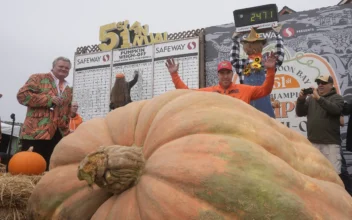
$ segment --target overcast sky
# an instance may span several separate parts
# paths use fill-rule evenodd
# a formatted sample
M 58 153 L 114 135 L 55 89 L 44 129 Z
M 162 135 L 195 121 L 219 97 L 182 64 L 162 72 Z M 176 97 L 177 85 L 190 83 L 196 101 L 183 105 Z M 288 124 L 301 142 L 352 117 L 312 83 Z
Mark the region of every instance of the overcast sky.
M 183 0 L 170 1 L 160 0 L 137 0 L 133 1 L 109 0 L 63 0 L 59 1 L 45 0 L 3 0 L 1 4 L 0 23 L 0 49 L 1 53 L 0 92 L 3 96 L 0 100 L 0 116 L 2 120 L 10 120 L 10 113 L 16 113 L 16 122 L 23 122 L 27 108 L 18 103 L 16 96 L 19 89 L 26 81 L 31 74 L 49 72 L 51 68 L 52 61 L 58 56 L 65 56 L 73 60 L 76 47 L 97 44 L 99 43 L 99 27 L 108 23 L 129 20 L 130 24 L 136 21 L 149 25 L 150 32 L 166 32 L 171 33 L 224 24 L 233 22 L 233 10 L 256 6 L 260 2 L 264 4 L 276 3 L 280 11 L 283 6 L 287 6 L 297 11 L 301 11 L 336 5 L 340 0 L 321 0 L 317 1 L 297 0 L 293 1 L 285 0 L 270 1 L 266 0 L 248 0 L 242 1 L 236 0 L 199 1 Z M 68 80 L 72 85 L 72 69 Z

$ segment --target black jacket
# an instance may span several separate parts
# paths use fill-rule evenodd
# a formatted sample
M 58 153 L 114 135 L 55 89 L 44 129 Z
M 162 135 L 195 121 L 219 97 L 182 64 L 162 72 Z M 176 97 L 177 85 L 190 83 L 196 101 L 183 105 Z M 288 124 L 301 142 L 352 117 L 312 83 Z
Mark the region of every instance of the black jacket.
M 130 82 L 126 82 L 126 86 L 127 90 L 126 90 L 124 95 L 125 97 L 125 99 L 118 102 L 113 102 L 111 97 L 113 96 L 112 92 L 111 90 L 110 99 L 110 104 L 109 106 L 110 110 L 113 110 L 119 107 L 125 106 L 126 105 L 132 102 L 131 95 L 130 96 L 131 88 L 137 83 L 139 75 L 138 72 L 134 75 L 134 77 Z
M 347 129 L 346 144 L 346 150 L 351 151 L 352 153 L 352 122 L 351 118 L 352 114 L 352 103 L 344 103 L 343 111 L 343 115 L 350 115 Z
M 342 112 L 344 101 L 341 95 L 337 94 L 334 87 L 327 95 L 321 96 L 319 100 L 315 100 L 314 98 L 310 97 L 306 99 L 297 99 L 296 113 L 298 117 L 307 116 L 307 130 L 308 140 L 313 143 L 322 144 L 341 144 L 340 131 L 340 116 Z

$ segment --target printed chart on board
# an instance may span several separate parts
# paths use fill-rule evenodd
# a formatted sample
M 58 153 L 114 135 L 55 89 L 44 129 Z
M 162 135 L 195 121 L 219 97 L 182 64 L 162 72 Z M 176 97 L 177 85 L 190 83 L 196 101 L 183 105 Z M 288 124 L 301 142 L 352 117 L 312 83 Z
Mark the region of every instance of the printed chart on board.
M 153 45 L 138 47 L 123 49 L 113 50 L 113 66 L 111 76 L 111 89 L 114 85 L 117 73 L 124 73 L 127 83 L 134 79 L 135 71 L 139 71 L 139 75 L 137 83 L 133 86 L 130 93 L 132 101 L 137 101 L 152 98 L 153 88 L 153 64 L 152 60 L 153 52 Z
M 73 100 L 78 102 L 79 107 L 78 112 L 82 117 L 84 121 L 86 121 L 96 117 L 103 117 L 109 112 L 110 94 L 111 71 L 112 57 L 111 52 L 102 52 L 85 55 L 77 55 L 75 58 L 75 67 L 73 81 Z
M 164 93 L 175 89 L 173 82 L 165 64 L 167 58 L 173 57 L 176 63 L 179 63 L 179 69 L 178 73 L 183 82 L 191 89 L 195 89 L 199 88 L 199 42 L 198 38 L 194 39 L 190 39 L 186 40 L 169 42 L 165 43 L 155 44 L 154 49 L 154 66 L 153 93 L 153 97 L 157 96 Z

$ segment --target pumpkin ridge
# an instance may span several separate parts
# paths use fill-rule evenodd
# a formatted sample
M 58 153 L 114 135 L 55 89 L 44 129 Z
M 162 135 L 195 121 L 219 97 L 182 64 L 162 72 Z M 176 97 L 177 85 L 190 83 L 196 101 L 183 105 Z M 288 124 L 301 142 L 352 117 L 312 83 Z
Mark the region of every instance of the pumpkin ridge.
M 77 177 L 77 170 L 78 164 L 69 164 L 71 165 L 66 165 L 52 169 L 41 178 L 28 201 L 28 213 L 31 213 L 37 217 L 32 219 L 54 219 L 51 218 L 54 213 L 59 214 L 66 214 L 72 212 L 68 209 L 73 206 L 79 206 L 79 209 L 92 209 L 97 206 L 94 206 L 90 203 L 83 203 L 77 198 L 83 193 L 86 197 L 93 196 L 95 205 L 101 205 L 102 201 L 105 198 L 111 197 L 111 194 L 106 193 L 96 185 L 90 188 L 78 181 Z M 72 168 L 67 173 L 66 168 Z M 69 202 L 70 206 L 66 206 L 67 202 Z M 88 213 L 84 213 L 83 216 L 87 216 Z
M 185 183 L 180 180 L 175 179 L 169 176 L 158 175 L 158 173 L 152 172 L 148 172 L 147 168 L 148 166 L 148 160 L 152 161 L 159 150 L 166 150 L 163 148 L 165 148 L 169 147 L 166 145 L 172 145 L 179 140 L 184 138 L 188 139 L 193 137 L 191 136 L 206 135 L 214 136 L 218 137 L 220 135 L 216 134 L 216 135 L 205 133 L 196 133 L 198 134 L 186 135 L 178 138 L 167 143 L 166 143 L 157 149 L 156 150 L 146 162 L 146 167 L 145 171 L 141 177 L 142 179 L 145 175 L 146 176 L 173 188 L 176 191 L 185 194 L 190 198 L 193 196 L 192 191 L 186 190 L 188 188 L 196 188 L 197 186 L 198 185 L 193 185 L 189 182 L 188 181 L 186 186 Z M 202 204 L 206 204 L 217 212 L 221 214 L 222 216 L 232 215 L 235 213 L 224 212 L 224 210 L 222 210 L 216 207 L 209 201 L 205 199 L 199 198 L 200 199 Z M 207 213 L 200 211 L 199 215 L 204 217 L 199 219 L 209 219 L 206 217 L 208 217 Z M 136 185 L 136 189 L 139 191 L 142 186 L 140 185 Z M 205 155 L 210 153 L 204 152 L 198 152 L 199 155 L 203 154 Z M 237 219 L 232 216 L 231 217 L 231 219 Z M 181 185 L 176 185 L 179 184 Z M 205 210 L 208 211 L 210 210 Z
M 160 175 L 159 173 L 155 172 L 148 172 L 146 171 L 143 176 L 147 176 L 174 188 L 177 192 L 178 191 L 185 193 L 190 197 L 194 196 L 192 191 L 186 190 L 184 189 L 190 188 L 194 188 L 199 187 L 196 185 L 192 185 L 192 183 L 188 182 L 183 182 L 183 180 L 178 180 L 173 177 L 175 176 L 168 176 Z M 180 138 L 180 139 L 185 138 L 185 139 L 192 138 L 191 136 L 205 135 L 209 135 L 210 134 L 201 133 L 196 133 L 198 134 L 186 135 L 185 136 Z M 178 139 L 171 141 L 164 145 L 171 145 L 175 144 L 172 142 L 176 142 L 180 140 Z M 204 198 L 200 198 L 204 203 L 211 204 L 210 201 Z M 206 152 L 198 152 L 199 155 L 205 154 L 204 155 L 210 154 L 212 153 Z M 150 160 L 156 159 L 152 157 L 158 153 L 154 152 L 154 153 L 150 158 Z M 219 135 L 213 135 L 211 133 L 210 136 L 219 137 Z M 162 150 L 165 146 L 161 147 L 156 150 Z M 148 167 L 148 159 L 146 162 L 146 167 Z M 235 138 L 237 137 L 227 136 L 227 137 L 231 138 Z M 186 154 L 191 154 L 191 152 L 186 152 Z M 244 140 L 245 139 L 237 138 L 240 140 Z M 218 211 L 224 211 L 222 210 L 221 210 L 217 208 Z M 137 186 L 137 190 L 138 188 L 140 186 Z M 179 184 L 181 185 L 176 185 Z
M 252 126 L 253 131 L 248 132 L 248 126 L 243 126 L 246 124 L 238 124 L 228 121 L 222 122 L 222 119 L 221 115 L 225 115 L 228 117 L 237 119 L 236 113 L 230 113 L 234 110 L 227 109 L 220 112 L 215 116 L 209 113 L 213 111 L 206 109 L 196 111 L 193 109 L 181 111 L 181 113 L 171 114 L 164 113 L 163 117 L 159 118 L 158 125 L 150 128 L 150 135 L 160 135 L 160 132 L 164 132 L 161 138 L 151 139 L 147 139 L 144 146 L 144 152 L 146 159 L 154 152 L 157 148 L 170 141 L 186 135 L 208 132 L 214 134 L 230 134 L 231 136 L 240 135 L 241 137 L 260 145 L 268 151 L 284 160 L 296 169 L 308 175 L 312 175 L 312 170 L 306 170 L 304 165 L 298 162 L 302 161 L 307 165 L 306 159 L 310 159 L 311 158 L 306 156 L 313 151 L 319 152 L 314 148 L 308 148 L 306 142 L 294 140 L 288 136 L 292 133 L 284 134 L 278 130 L 280 127 L 271 126 L 271 122 L 268 126 L 262 121 L 257 121 L 256 119 L 246 115 L 241 116 L 242 120 L 246 121 L 248 125 Z M 334 174 L 334 169 L 328 160 L 321 155 L 314 161 L 321 166 L 315 166 L 314 169 L 321 170 L 326 174 L 317 176 L 317 178 L 328 180 L 343 185 L 342 181 Z M 187 118 L 183 120 L 192 120 L 192 122 L 180 122 L 181 118 L 191 112 L 197 112 L 197 114 L 193 114 L 192 118 Z M 275 132 L 276 134 L 275 138 L 271 140 L 267 138 L 268 134 L 270 137 L 271 132 Z M 305 153 L 296 154 L 306 149 L 310 149 Z M 189 128 L 186 126 L 193 122 L 193 127 Z M 282 145 L 289 145 L 291 148 L 283 148 Z M 208 121 L 212 121 L 211 125 L 208 127 Z M 325 170 L 331 170 L 328 174 Z M 261 129 L 261 133 L 256 133 Z M 169 127 L 170 122 L 173 126 Z M 169 120 L 166 122 L 165 117 Z M 212 118 L 208 118 L 210 114 Z M 256 135 L 256 139 L 252 137 Z
M 163 119 L 164 118 L 158 119 L 157 116 L 158 118 L 158 113 L 160 113 L 163 109 L 165 105 L 170 104 L 173 102 L 178 102 L 180 98 L 181 99 L 184 99 L 184 96 L 186 96 L 190 94 L 191 93 L 185 93 L 187 94 L 183 94 L 180 96 L 176 97 L 165 104 L 162 108 L 158 109 L 158 112 L 156 113 L 148 130 L 148 132 L 146 136 L 145 141 L 144 143 L 148 141 L 150 135 L 153 135 L 149 133 L 151 133 L 151 129 L 149 129 L 154 127 L 152 126 L 156 123 L 158 123 L 158 121 Z M 198 100 L 200 101 L 193 102 L 192 105 L 197 105 L 195 104 L 201 103 L 204 101 L 202 100 Z M 154 151 L 150 151 L 149 150 L 148 155 L 152 155 L 157 149 L 152 150 Z M 183 109 L 182 110 L 177 113 L 180 113 L 186 110 Z M 176 137 L 175 139 L 177 139 Z
M 147 172 L 144 174 L 158 181 L 162 182 L 168 186 L 172 187 L 173 188 L 177 191 L 179 192 L 183 192 L 183 194 L 186 194 L 190 197 L 195 196 L 191 190 L 186 190 L 192 188 L 194 189 L 198 187 L 195 185 L 191 185 L 188 181 L 187 186 L 183 183 L 180 181 L 175 180 L 175 179 L 157 175 L 154 172 L 153 174 Z M 198 197 L 202 202 L 212 206 L 219 212 L 224 216 L 226 215 L 237 214 L 229 211 L 227 207 L 225 208 L 227 209 L 221 209 L 214 204 L 214 201 L 211 200 L 211 196 L 210 199 L 209 199 L 202 197 Z M 240 213 L 244 214 L 242 213 L 250 214 L 251 212 L 249 211 L 244 208 L 245 209 L 240 210 L 236 210 L 236 212 Z M 176 185 L 174 184 L 181 183 L 182 187 Z M 267 180 L 268 184 L 271 184 L 271 182 Z M 209 187 L 210 190 L 213 187 Z M 201 194 L 197 195 L 200 196 Z M 137 188 L 139 187 L 138 185 Z
M 156 115 L 167 105 L 174 99 L 185 94 L 191 93 L 195 91 L 179 89 L 181 90 L 174 90 L 167 94 L 163 94 L 153 98 L 149 100 L 145 100 L 145 105 L 142 106 L 143 110 L 143 111 L 140 112 L 137 122 L 138 121 L 139 126 L 135 129 L 136 143 L 137 146 L 145 146 L 146 137 L 150 131 L 151 124 L 154 123 Z M 142 101 L 137 101 L 140 102 Z
M 54 150 L 50 159 L 50 169 L 75 163 L 80 163 L 88 153 L 95 151 L 99 148 L 99 146 L 113 145 L 114 143 L 109 133 L 109 128 L 105 122 L 104 118 L 94 118 L 81 124 L 75 131 L 75 132 L 61 139 L 59 143 L 55 146 Z
M 233 215 L 237 213 L 233 213 L 225 212 L 224 211 L 219 209 L 212 204 L 208 201 L 200 198 L 200 204 L 198 205 L 202 206 L 202 209 L 199 214 L 199 215 L 204 217 L 199 219 L 202 220 L 207 220 L 209 215 L 205 215 L 207 214 L 202 212 L 207 211 L 211 211 L 214 215 L 214 211 L 215 211 L 222 216 L 229 217 L 231 217 L 232 220 L 236 220 Z M 154 179 L 156 181 L 168 187 L 170 187 L 179 193 L 185 195 L 190 199 L 194 198 L 194 194 L 193 196 L 190 191 L 185 190 L 179 186 L 175 185 L 174 181 L 171 181 L 166 178 L 158 178 L 149 174 L 145 173 L 141 178 L 145 177 Z M 138 184 L 138 185 L 134 186 L 136 187 L 136 195 L 139 191 L 139 193 L 144 193 L 143 190 L 147 190 L 144 188 L 148 187 L 147 185 L 143 185 L 143 186 Z M 137 204 L 144 204 L 142 203 L 144 202 L 139 200 L 138 195 L 136 200 L 140 203 Z M 140 205 L 138 209 L 142 209 Z M 180 183 L 180 181 L 175 181 L 178 183 Z M 195 186 L 189 186 L 191 188 Z M 204 207 L 205 204 L 208 207 Z M 140 211 L 139 213 L 141 213 L 141 210 Z M 213 210 L 210 209 L 215 209 Z
M 132 187 L 119 195 L 114 195 L 107 200 L 104 204 L 97 209 L 95 213 L 90 220 L 116 220 L 114 219 L 142 220 L 140 213 L 141 212 L 140 207 L 139 201 L 137 201 L 136 194 L 136 187 Z
M 59 210 L 62 205 L 64 201 L 68 199 L 74 195 L 77 194 L 82 191 L 86 190 L 86 186 L 82 186 L 81 188 L 74 189 L 69 191 L 65 193 L 63 197 L 60 198 L 60 199 L 53 202 L 49 205 L 49 209 L 51 208 L 55 208 L 50 212 L 48 212 L 49 217 L 50 216 L 55 214 L 54 213 L 60 212 Z M 46 201 L 41 201 L 46 203 L 48 202 Z M 33 216 L 35 215 L 33 212 Z
M 151 155 L 155 153 L 158 150 L 162 148 L 167 144 L 182 138 L 189 136 L 201 134 L 206 134 L 212 136 L 212 135 L 219 136 L 217 135 L 224 136 L 233 137 L 238 138 L 244 140 L 251 141 L 249 142 L 257 144 L 260 146 L 257 142 L 247 139 L 249 138 L 244 138 L 238 134 L 223 133 L 219 133 L 215 134 L 213 132 L 209 131 L 205 131 L 203 132 L 188 134 L 185 133 L 185 134 L 178 136 L 173 135 L 174 139 L 166 141 L 166 142 L 159 145 L 161 146 L 157 148 L 150 152 Z M 263 149 L 272 155 L 282 160 L 294 169 L 296 170 L 295 168 L 291 166 L 292 165 L 288 163 L 277 155 L 269 151 L 264 147 L 262 147 Z M 290 140 L 287 137 L 283 136 L 290 144 L 292 144 Z M 297 170 L 297 171 L 301 173 L 301 171 Z M 292 149 L 296 150 L 295 148 Z M 302 174 L 304 174 L 303 172 Z
M 214 134 L 215 133 L 210 131 L 206 132 L 202 132 L 190 134 L 186 134 L 178 136 L 173 135 L 174 139 L 166 141 L 165 143 L 159 145 L 161 146 L 157 148 L 152 151 L 150 151 L 150 155 L 152 155 L 158 150 L 163 148 L 167 144 L 182 138 L 189 136 L 201 134 L 206 134 L 211 136 L 214 135 L 226 136 L 231 137 L 238 138 L 244 140 L 249 141 L 252 143 L 256 144 L 262 148 L 266 151 L 273 156 L 274 156 L 283 161 L 298 172 L 305 175 L 309 176 L 309 175 L 304 173 L 300 170 L 297 169 L 285 160 L 280 157 L 267 149 L 265 146 L 255 141 L 249 140 L 248 137 L 244 138 L 238 134 L 222 133 Z M 293 145 L 291 140 L 290 140 L 285 136 L 281 134 L 278 135 L 280 135 L 290 143 L 290 145 Z M 296 153 L 297 149 L 293 148 L 292 148 Z M 149 159 L 148 157 L 147 161 Z
M 113 142 L 109 145 L 133 146 L 131 145 L 138 146 L 142 146 L 138 137 L 138 133 L 136 130 L 138 126 L 139 120 L 139 116 L 148 101 L 144 100 L 145 101 L 132 102 L 122 108 L 118 108 L 108 113 L 104 119 L 104 122 L 108 128 L 108 133 L 111 138 Z M 109 146 L 108 144 L 103 146 Z
M 138 186 L 136 183 L 134 193 L 135 201 L 137 201 L 136 204 L 137 202 L 138 210 L 139 218 L 142 219 L 141 213 L 142 213 L 140 202 L 138 198 Z M 139 183 L 141 176 L 142 178 L 142 174 L 138 180 Z
M 228 174 L 235 174 L 243 177 L 238 179 L 247 181 L 246 185 L 244 181 L 242 188 L 245 190 L 252 189 L 247 194 L 252 196 L 250 200 L 245 193 L 237 190 L 231 189 L 233 184 L 228 184 L 234 181 L 233 177 L 229 177 L 224 173 L 218 173 L 213 171 L 211 176 L 191 172 L 188 176 L 196 176 L 207 177 L 207 179 L 201 181 L 198 186 L 178 177 L 183 174 L 181 170 L 171 175 L 168 173 L 169 167 L 173 168 L 179 160 L 173 158 L 182 157 L 184 162 L 189 165 L 191 160 L 185 155 L 193 155 L 197 149 L 190 149 L 192 142 L 178 150 L 178 146 L 182 146 L 182 142 L 186 144 L 195 137 L 187 137 L 177 143 L 169 143 L 171 147 L 154 153 L 150 160 L 159 162 L 150 164 L 146 161 L 146 170 L 145 174 L 170 185 L 176 189 L 185 189 L 181 191 L 190 195 L 196 196 L 198 200 L 206 200 L 214 206 L 218 206 L 215 199 L 217 193 L 223 201 L 219 205 L 227 204 L 231 199 L 234 207 L 246 207 L 246 203 L 239 201 L 235 201 L 236 194 L 229 195 L 224 192 L 238 193 L 244 202 L 257 202 L 256 206 L 260 205 L 259 201 L 257 197 L 261 193 L 257 189 L 264 190 L 261 201 L 265 205 L 267 201 L 266 197 L 270 198 L 273 203 L 269 203 L 266 208 L 261 207 L 262 211 L 256 211 L 255 216 L 266 211 L 269 215 L 270 207 L 281 215 L 292 216 L 288 219 L 294 219 L 293 216 L 299 212 L 280 213 L 280 207 L 290 210 L 292 206 L 296 208 L 292 210 L 300 210 L 301 216 L 307 216 L 304 210 L 309 210 L 311 216 L 316 207 L 312 206 L 306 206 L 309 200 L 315 200 L 312 205 L 317 202 L 323 202 L 321 198 L 329 198 L 339 204 L 343 204 L 337 200 L 338 195 L 344 195 L 343 188 L 339 188 L 338 184 L 313 178 L 300 173 L 285 162 L 267 152 L 264 148 L 259 148 L 249 141 L 232 137 L 220 137 L 213 135 L 212 138 L 205 134 L 204 137 L 199 137 L 200 140 L 207 136 L 210 139 L 228 140 L 228 150 L 219 151 L 219 154 L 215 155 L 216 149 L 210 150 L 208 154 L 225 159 L 228 163 Z M 312 190 L 304 197 L 297 192 L 306 192 L 303 188 L 307 178 L 313 180 L 323 189 L 326 189 L 322 193 Z M 168 158 L 172 163 L 167 163 L 165 168 L 159 168 L 163 162 L 160 162 L 160 158 L 166 157 L 165 152 L 175 155 L 182 151 L 182 155 Z M 239 153 L 242 155 L 238 161 L 250 161 L 249 158 L 254 159 L 248 165 L 238 164 L 245 168 L 242 170 L 237 167 L 237 155 Z M 290 193 L 290 184 L 294 187 L 296 182 L 297 186 L 295 191 Z M 335 196 L 329 192 L 334 189 L 340 189 Z M 340 209 L 337 204 L 330 208 L 336 211 Z M 279 201 L 270 191 L 282 197 Z M 237 153 L 237 154 L 222 155 L 229 151 Z M 246 153 L 255 151 L 254 156 Z M 343 205 L 347 207 L 352 205 L 351 203 Z M 226 211 L 228 207 L 222 207 L 222 210 Z M 185 165 L 177 168 L 183 170 Z M 248 214 L 250 210 L 248 212 L 247 208 L 243 210 Z M 207 188 L 213 194 L 208 194 Z M 221 195 L 221 189 L 226 189 Z M 200 144 L 197 148 L 204 148 Z M 223 187 L 218 189 L 213 186 Z M 237 186 L 242 185 L 237 182 Z M 320 197 L 315 199 L 315 195 Z M 282 203 L 275 202 L 276 200 L 281 202 Z M 198 191 L 197 195 L 193 194 Z M 256 182 L 260 182 L 259 186 Z M 197 170 L 193 167 L 192 170 Z

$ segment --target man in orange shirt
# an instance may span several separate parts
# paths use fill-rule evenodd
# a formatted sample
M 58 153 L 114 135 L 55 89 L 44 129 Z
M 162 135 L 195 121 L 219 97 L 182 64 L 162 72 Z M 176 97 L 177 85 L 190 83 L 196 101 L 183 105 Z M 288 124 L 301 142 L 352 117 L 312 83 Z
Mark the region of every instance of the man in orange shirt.
M 249 104 L 251 100 L 255 100 L 266 96 L 271 93 L 274 83 L 276 59 L 275 55 L 271 52 L 270 56 L 267 59 L 264 64 L 267 70 L 266 74 L 266 78 L 264 82 L 261 86 L 253 86 L 241 84 L 234 84 L 232 81 L 233 75 L 232 66 L 229 61 L 223 61 L 218 64 L 218 74 L 219 84 L 215 86 L 197 89 L 198 91 L 219 92 L 217 93 L 228 95 L 232 97 L 240 99 L 245 102 Z M 174 84 L 177 89 L 188 89 L 188 86 L 184 84 L 178 74 L 179 64 L 175 64 L 174 59 L 168 59 L 166 63 L 167 68 L 171 75 Z
M 70 133 L 74 132 L 77 128 L 83 121 L 81 116 L 77 113 L 78 107 L 78 103 L 76 102 L 72 102 L 71 108 L 70 119 L 69 125 Z

